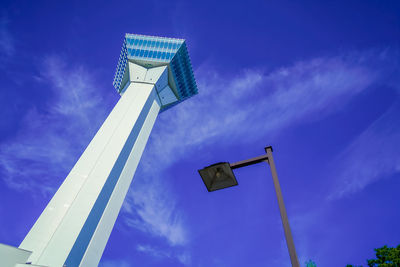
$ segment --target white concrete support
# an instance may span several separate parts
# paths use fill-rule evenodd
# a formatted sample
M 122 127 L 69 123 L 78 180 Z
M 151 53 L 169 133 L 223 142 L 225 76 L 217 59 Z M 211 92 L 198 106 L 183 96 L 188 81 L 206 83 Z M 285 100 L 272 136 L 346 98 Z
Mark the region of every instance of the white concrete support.
M 162 105 L 158 92 L 158 87 L 164 90 L 171 90 L 165 77 L 168 68 L 164 66 L 151 69 L 147 69 L 129 62 L 129 79 L 121 98 L 88 146 L 63 183 L 21 244 L 20 248 L 33 252 L 26 261 L 34 264 L 55 267 L 97 266 L 100 259 L 124 199 L 157 116 Z
M 14 267 L 16 264 L 25 263 L 31 253 L 31 251 L 29 251 L 18 248 L 0 243 L 0 266 L 3 267 Z

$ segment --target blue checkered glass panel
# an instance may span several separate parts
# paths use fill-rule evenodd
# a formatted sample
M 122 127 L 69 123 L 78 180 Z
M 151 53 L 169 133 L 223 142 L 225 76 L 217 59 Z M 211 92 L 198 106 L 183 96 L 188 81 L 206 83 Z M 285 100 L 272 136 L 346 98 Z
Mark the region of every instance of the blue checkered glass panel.
M 198 93 L 196 82 L 193 73 L 192 68 L 185 40 L 180 39 L 139 35 L 135 34 L 126 34 L 119 59 L 113 84 L 119 93 L 122 89 L 122 84 L 127 66 L 128 61 L 132 60 L 136 62 L 149 63 L 147 64 L 155 63 L 158 65 L 167 65 L 171 70 L 177 89 L 179 97 L 179 101 L 173 104 L 173 105 L 182 101 Z

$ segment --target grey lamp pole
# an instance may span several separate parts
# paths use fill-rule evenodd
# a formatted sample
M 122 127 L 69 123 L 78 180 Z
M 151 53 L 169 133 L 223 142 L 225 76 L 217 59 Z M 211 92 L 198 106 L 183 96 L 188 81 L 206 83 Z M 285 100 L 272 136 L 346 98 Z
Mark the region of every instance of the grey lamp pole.
M 272 176 L 277 197 L 281 218 L 284 230 L 287 245 L 292 265 L 292 266 L 296 267 L 300 267 L 292 235 L 287 215 L 279 182 L 272 153 L 272 147 L 270 146 L 265 148 L 266 153 L 268 158 L 266 161 L 270 166 Z
M 261 162 L 265 162 L 269 164 L 278 201 L 279 208 L 287 245 L 291 261 L 292 267 L 300 267 L 288 219 L 279 182 L 272 153 L 272 146 L 265 147 L 266 155 L 261 155 L 261 156 L 230 164 L 226 162 L 217 163 L 199 170 L 199 172 L 209 192 L 233 186 L 238 184 L 232 170 Z

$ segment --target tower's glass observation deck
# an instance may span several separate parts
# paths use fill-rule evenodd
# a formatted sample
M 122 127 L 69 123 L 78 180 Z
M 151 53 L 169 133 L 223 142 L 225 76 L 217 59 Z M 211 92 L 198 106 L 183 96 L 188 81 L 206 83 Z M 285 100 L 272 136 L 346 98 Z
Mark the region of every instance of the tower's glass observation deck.
M 119 60 L 117 67 L 113 84 L 119 93 L 122 94 L 125 86 L 129 80 L 128 70 L 127 66 L 129 61 L 147 68 L 162 66 L 168 66 L 168 82 L 169 86 L 175 94 L 177 101 L 161 108 L 164 110 L 194 95 L 198 92 L 189 57 L 185 40 L 181 39 L 148 36 L 133 34 L 126 34 L 124 40 Z

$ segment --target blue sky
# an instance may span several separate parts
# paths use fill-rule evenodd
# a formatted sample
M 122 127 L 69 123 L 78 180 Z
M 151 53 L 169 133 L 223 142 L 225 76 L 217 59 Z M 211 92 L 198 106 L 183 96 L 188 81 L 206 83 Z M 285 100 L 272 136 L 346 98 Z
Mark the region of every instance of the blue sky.
M 199 90 L 198 95 L 161 114 L 158 118 L 122 209 L 99 266 L 217 266 L 237 267 L 248 266 L 290 266 L 272 180 L 267 166 L 260 164 L 235 171 L 240 186 L 208 194 L 196 170 L 219 161 L 233 162 L 260 155 L 267 144 L 272 146 L 300 263 L 312 258 L 319 266 L 335 267 L 350 264 L 365 264 L 367 258 L 373 258 L 373 249 L 385 245 L 394 246 L 400 243 L 399 213 L 400 197 L 400 48 L 400 5 L 398 1 L 151 1 L 1 1 L 0 9 L 0 242 L 18 246 L 119 98 L 112 83 L 124 33 L 186 38 Z

